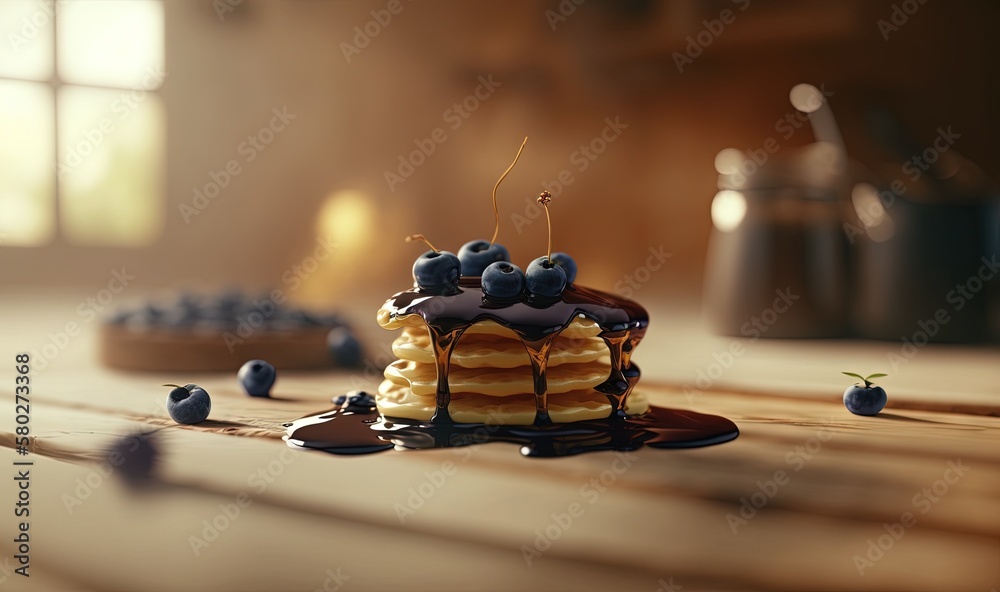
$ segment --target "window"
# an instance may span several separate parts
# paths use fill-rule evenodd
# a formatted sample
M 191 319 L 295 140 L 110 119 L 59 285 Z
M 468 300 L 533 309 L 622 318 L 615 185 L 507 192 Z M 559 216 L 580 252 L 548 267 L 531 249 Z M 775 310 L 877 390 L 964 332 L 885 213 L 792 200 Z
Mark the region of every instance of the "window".
M 165 113 L 158 91 L 165 79 L 162 0 L 102 1 L 3 0 L 0 4 L 0 150 L 0 246 L 38 246 L 57 240 L 86 245 L 141 246 L 158 237 L 164 218 L 163 180 L 165 135 Z

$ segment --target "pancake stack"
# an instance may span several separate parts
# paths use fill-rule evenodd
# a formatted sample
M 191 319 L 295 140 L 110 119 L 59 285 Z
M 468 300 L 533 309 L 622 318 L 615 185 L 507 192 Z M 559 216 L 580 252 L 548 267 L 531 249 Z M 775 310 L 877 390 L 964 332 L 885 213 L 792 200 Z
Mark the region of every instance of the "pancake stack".
M 533 423 L 536 411 L 531 362 L 524 344 L 514 332 L 491 320 L 484 320 L 470 325 L 459 339 L 451 356 L 448 381 L 451 394 L 449 411 L 455 422 L 512 425 L 529 425 Z M 593 389 L 608 379 L 612 369 L 608 348 L 601 336 L 598 323 L 577 315 L 554 341 L 548 359 L 547 382 L 548 409 L 551 420 L 556 423 L 607 418 L 612 409 L 608 397 Z M 385 369 L 385 379 L 379 387 L 376 402 L 380 413 L 385 416 L 429 421 L 434 413 L 438 379 L 429 330 L 419 314 L 393 315 L 387 306 L 378 311 L 377 320 L 384 329 L 402 331 L 391 347 L 398 359 Z M 649 406 L 641 394 L 632 392 L 627 400 L 625 410 L 630 415 L 644 413 Z

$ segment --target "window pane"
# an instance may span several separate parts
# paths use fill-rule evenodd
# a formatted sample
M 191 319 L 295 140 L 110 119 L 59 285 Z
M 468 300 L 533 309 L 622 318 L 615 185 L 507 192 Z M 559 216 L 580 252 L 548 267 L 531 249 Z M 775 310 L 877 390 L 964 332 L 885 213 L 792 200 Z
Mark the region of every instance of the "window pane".
M 53 48 L 53 20 L 55 5 L 51 0 L 1 0 L 0 5 L 0 29 L 3 33 L 3 38 L 0 42 L 0 76 L 38 80 L 45 80 L 52 76 Z
M 164 65 L 163 32 L 163 9 L 159 0 L 69 2 L 60 5 L 58 28 L 59 74 L 66 82 L 151 89 L 157 88 L 162 81 Z
M 0 145 L 0 245 L 38 245 L 50 241 L 54 231 L 54 176 L 53 169 L 54 141 L 52 91 L 48 85 L 36 83 L 0 81 L 0 130 L 4 130 Z
M 163 146 L 165 142 L 165 120 L 161 100 L 157 94 L 139 90 L 117 91 L 66 86 L 60 89 L 58 98 L 60 211 L 63 234 L 68 240 L 76 243 L 136 246 L 150 243 L 158 237 L 163 221 Z

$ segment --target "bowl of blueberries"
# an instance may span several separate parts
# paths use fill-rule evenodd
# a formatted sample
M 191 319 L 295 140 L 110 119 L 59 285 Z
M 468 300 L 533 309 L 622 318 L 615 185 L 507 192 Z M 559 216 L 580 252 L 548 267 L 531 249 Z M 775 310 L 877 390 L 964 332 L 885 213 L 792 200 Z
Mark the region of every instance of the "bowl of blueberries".
M 291 305 L 268 294 L 250 295 L 231 289 L 214 296 L 184 292 L 168 298 L 152 299 L 119 308 L 101 322 L 99 342 L 100 360 L 107 367 L 126 370 L 165 371 L 233 371 L 249 359 L 266 359 L 280 368 L 293 369 L 353 368 L 362 365 L 364 354 L 361 341 L 342 315 L 331 312 L 319 312 Z

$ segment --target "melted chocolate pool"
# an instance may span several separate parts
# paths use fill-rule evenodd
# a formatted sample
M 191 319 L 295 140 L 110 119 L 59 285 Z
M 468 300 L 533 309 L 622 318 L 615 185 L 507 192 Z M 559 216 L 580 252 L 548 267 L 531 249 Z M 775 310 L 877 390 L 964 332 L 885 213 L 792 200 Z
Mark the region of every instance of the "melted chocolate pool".
M 570 285 L 558 299 L 536 299 L 532 297 L 501 301 L 484 296 L 479 278 L 462 278 L 454 293 L 436 294 L 414 289 L 395 294 L 384 306 L 394 319 L 419 314 L 429 330 L 437 369 L 436 410 L 429 422 L 379 416 L 375 406 L 362 408 L 343 406 L 297 420 L 289 425 L 285 440 L 292 446 L 318 449 L 340 454 L 372 453 L 390 449 L 442 448 L 489 442 L 519 443 L 523 455 L 549 457 L 603 450 L 632 450 L 640 447 L 681 448 L 718 444 L 738 437 L 738 428 L 729 419 L 687 411 L 653 408 L 639 416 L 625 416 L 625 402 L 641 375 L 637 366 L 631 363 L 631 356 L 648 327 L 648 314 L 639 304 L 598 291 Z M 448 381 L 451 354 L 464 331 L 481 320 L 491 320 L 511 330 L 520 339 L 529 356 L 532 369 L 536 412 L 533 426 L 525 426 L 453 423 L 448 410 L 451 396 Z M 601 330 L 599 335 L 609 347 L 612 369 L 607 380 L 593 389 L 607 396 L 612 409 L 606 419 L 555 424 L 549 418 L 546 379 L 548 355 L 554 340 L 579 316 L 593 320 Z
M 375 407 L 366 410 L 346 411 L 338 408 L 299 419 L 290 424 L 285 439 L 290 446 L 317 449 L 337 454 L 360 454 L 395 449 L 447 448 L 492 442 L 504 442 L 518 444 L 523 455 L 537 457 L 569 456 L 586 452 L 613 450 L 634 450 L 643 446 L 658 448 L 689 448 L 722 443 L 736 438 L 739 433 L 737 426 L 727 418 L 688 411 L 653 407 L 643 415 L 537 426 L 421 422 L 380 416 Z

